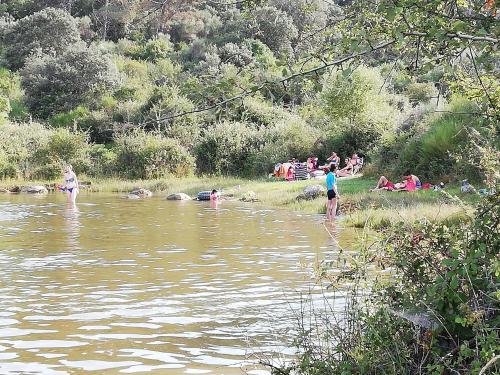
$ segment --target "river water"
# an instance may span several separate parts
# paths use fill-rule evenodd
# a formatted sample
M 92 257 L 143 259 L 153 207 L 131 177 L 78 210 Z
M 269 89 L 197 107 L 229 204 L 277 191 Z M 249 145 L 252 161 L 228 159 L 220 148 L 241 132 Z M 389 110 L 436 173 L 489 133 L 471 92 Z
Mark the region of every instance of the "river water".
M 136 201 L 122 199 L 116 195 L 97 194 L 80 196 L 76 210 L 67 206 L 63 195 L 53 194 L 46 196 L 0 195 L 0 374 L 115 374 L 140 373 L 179 374 L 267 374 L 266 369 L 252 365 L 262 359 L 286 358 L 294 353 L 284 345 L 294 328 L 294 309 L 300 301 L 300 293 L 314 290 L 313 264 L 336 254 L 336 249 L 319 216 L 302 215 L 279 210 L 266 210 L 234 202 L 222 202 L 216 210 L 202 202 L 169 202 L 160 198 Z

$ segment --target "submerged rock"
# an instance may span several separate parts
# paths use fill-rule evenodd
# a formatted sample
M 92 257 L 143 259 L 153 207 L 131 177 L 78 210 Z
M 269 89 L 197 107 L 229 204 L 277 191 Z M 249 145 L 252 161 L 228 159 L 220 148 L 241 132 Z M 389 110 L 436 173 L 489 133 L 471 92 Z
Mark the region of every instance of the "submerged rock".
M 39 185 L 35 185 L 33 186 L 25 186 L 21 187 L 20 191 L 21 193 L 36 194 L 47 194 L 48 192 L 47 188 L 45 186 Z
M 175 194 L 171 194 L 166 197 L 167 200 L 182 200 L 180 201 L 188 200 L 192 200 L 192 198 L 188 195 L 184 193 L 173 193 Z
M 129 194 L 121 197 L 124 199 L 129 199 L 138 200 L 142 198 L 138 195 L 133 194 Z
M 143 188 L 140 188 L 130 192 L 128 196 L 135 196 L 138 198 L 148 198 L 153 196 L 153 194 L 152 192 L 148 190 Z M 132 199 L 136 199 L 137 198 L 133 198 L 129 197 Z

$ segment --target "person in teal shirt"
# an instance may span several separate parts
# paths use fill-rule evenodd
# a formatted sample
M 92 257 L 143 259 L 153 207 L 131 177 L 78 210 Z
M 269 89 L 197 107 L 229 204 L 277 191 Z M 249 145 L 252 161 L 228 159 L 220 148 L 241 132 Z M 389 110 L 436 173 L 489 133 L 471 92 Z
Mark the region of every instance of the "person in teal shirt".
M 327 203 L 327 219 L 330 220 L 334 219 L 335 217 L 337 205 L 337 200 L 336 177 L 335 173 L 336 169 L 336 165 L 331 165 L 328 169 L 327 167 L 328 172 L 326 177 L 327 193 L 328 200 Z

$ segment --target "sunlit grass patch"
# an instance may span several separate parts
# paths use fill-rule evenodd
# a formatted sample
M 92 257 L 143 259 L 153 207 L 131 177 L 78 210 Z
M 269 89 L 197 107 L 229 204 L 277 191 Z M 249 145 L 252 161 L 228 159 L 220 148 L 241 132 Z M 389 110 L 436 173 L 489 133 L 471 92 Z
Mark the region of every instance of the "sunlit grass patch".
M 432 204 L 417 204 L 413 206 L 393 206 L 390 208 L 366 209 L 357 211 L 350 214 L 346 217 L 346 223 L 351 226 L 362 228 L 368 227 L 374 229 L 381 229 L 390 226 L 402 224 L 410 224 L 416 221 L 421 221 L 440 222 L 446 220 L 457 220 L 466 219 L 468 212 L 459 206 L 442 203 L 434 203 Z

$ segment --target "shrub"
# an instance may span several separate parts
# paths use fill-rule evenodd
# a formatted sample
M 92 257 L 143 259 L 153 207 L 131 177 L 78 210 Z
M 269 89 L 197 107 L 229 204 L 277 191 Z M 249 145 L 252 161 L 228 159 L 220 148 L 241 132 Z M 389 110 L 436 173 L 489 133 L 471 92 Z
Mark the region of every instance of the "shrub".
M 15 173 L 9 173 L 9 175 L 14 174 L 23 178 L 31 178 L 35 169 L 39 166 L 33 152 L 47 145 L 50 133 L 44 126 L 35 123 L 25 124 L 17 124 L 7 123 L 0 126 L 0 151 L 4 156 L 4 160 L 6 160 L 7 164 L 15 168 Z
M 124 55 L 137 60 L 144 60 L 154 62 L 167 58 L 173 49 L 173 46 L 168 35 L 160 34 L 153 39 L 141 44 L 137 44 L 126 40 L 120 40 L 120 47 L 123 51 Z
M 476 181 L 480 178 L 479 157 L 473 153 L 474 147 L 471 136 L 472 129 L 481 129 L 483 120 L 473 115 L 465 115 L 459 113 L 473 113 L 476 109 L 475 105 L 462 99 L 455 98 L 448 107 L 451 113 L 436 114 L 427 117 L 427 130 L 422 134 L 414 137 L 404 144 L 404 148 L 401 154 L 401 163 L 400 172 L 411 166 L 414 171 L 425 178 L 435 179 L 447 176 L 456 177 L 464 176 Z M 457 164 L 457 156 L 462 156 L 461 162 Z M 460 114 L 452 114 L 456 111 Z
M 78 132 L 72 133 L 66 129 L 60 128 L 50 134 L 48 138 L 48 142 L 43 146 L 36 149 L 33 155 L 34 160 L 38 166 L 34 172 L 34 177 L 42 179 L 53 179 L 59 177 L 62 172 L 62 168 L 64 164 L 68 163 L 72 165 L 76 173 L 85 173 L 89 171 L 90 167 L 90 161 L 88 157 L 88 138 L 86 134 Z
M 18 172 L 15 165 L 14 165 L 10 162 L 9 161 L 7 156 L 4 152 L 0 152 L 0 179 L 10 178 L 14 178 L 16 177 Z
M 106 176 L 108 177 L 113 175 L 116 173 L 117 161 L 117 154 L 111 148 L 101 144 L 97 144 L 91 146 L 89 150 L 89 155 L 91 167 L 88 174 L 92 176 Z
M 10 102 L 8 98 L 1 95 L 0 96 L 0 121 L 3 119 L 7 118 L 8 115 L 11 110 Z
M 197 139 L 199 131 L 198 116 L 193 113 L 167 120 L 163 118 L 177 115 L 181 113 L 193 111 L 195 107 L 194 103 L 179 92 L 176 87 L 163 86 L 155 88 L 152 95 L 142 109 L 146 120 L 148 129 L 153 129 L 161 133 L 170 138 L 175 138 L 185 147 L 192 148 Z
M 49 118 L 49 124 L 54 127 L 73 127 L 77 125 L 81 120 L 86 118 L 89 114 L 89 110 L 83 106 L 79 106 L 73 110 L 66 112 L 57 114 Z
M 100 51 L 94 48 L 81 45 L 76 45 L 58 55 L 41 55 L 30 58 L 21 72 L 22 78 L 22 83 L 27 95 L 26 100 L 28 106 L 33 113 L 44 118 L 60 112 L 72 110 L 79 105 L 85 104 L 94 105 L 101 92 L 115 85 L 117 81 L 116 68 L 106 56 L 102 55 Z
M 77 20 L 68 13 L 59 9 L 47 8 L 14 22 L 6 31 L 3 39 L 5 47 L 5 57 L 10 68 L 17 70 L 23 66 L 27 57 L 34 52 L 53 53 L 60 54 L 68 47 L 80 41 L 80 37 Z
M 200 141 L 194 150 L 197 158 L 198 171 L 207 173 L 260 176 L 267 175 L 273 168 L 276 163 L 286 161 L 292 158 L 297 158 L 304 161 L 310 154 L 318 135 L 316 131 L 298 117 L 289 115 L 287 119 L 279 121 L 266 127 L 237 122 L 220 122 L 203 131 Z
M 263 142 L 258 135 L 258 130 L 250 125 L 243 123 L 226 121 L 218 123 L 203 131 L 199 142 L 194 149 L 196 157 L 198 171 L 205 173 L 230 174 L 241 175 L 243 170 L 247 167 L 247 161 L 250 154 L 253 150 L 260 148 Z
M 283 121 L 271 127 L 261 129 L 259 136 L 262 140 L 262 145 L 258 148 L 251 151 L 246 167 L 247 173 L 253 176 L 266 176 L 273 170 L 276 163 L 281 163 L 296 158 L 303 161 L 309 156 L 315 140 L 314 132 L 309 132 L 310 129 L 300 120 L 296 119 L 293 122 Z
M 406 94 L 409 98 L 411 103 L 415 106 L 420 103 L 425 103 L 429 102 L 432 98 L 436 98 L 438 94 L 438 90 L 436 88 L 433 83 L 412 83 L 407 86 L 406 90 Z
M 312 310 L 311 316 L 306 316 L 306 306 L 297 320 L 303 324 L 295 340 L 299 355 L 295 363 L 275 373 L 320 374 L 475 374 L 498 373 L 499 364 L 493 361 L 486 373 L 486 364 L 496 356 L 499 348 L 498 313 L 500 306 L 498 295 L 500 265 L 498 257 L 500 221 L 500 198 L 498 194 L 482 199 L 473 216 L 450 223 L 400 223 L 384 230 L 381 240 L 361 250 L 359 258 L 349 257 L 349 266 L 340 271 L 336 267 L 331 274 L 327 263 L 321 273 L 329 284 L 329 298 L 321 312 Z M 335 302 L 340 295 L 345 310 L 339 311 Z M 373 276 L 373 267 L 391 274 Z M 314 306 L 319 305 L 314 297 Z
M 194 166 L 194 160 L 188 152 L 174 140 L 162 137 L 158 135 L 148 134 L 142 131 L 137 131 L 120 136 L 116 138 L 116 151 L 117 157 L 116 164 L 117 172 L 124 177 L 143 179 L 159 178 L 171 175 L 178 176 L 183 176 L 192 174 Z

